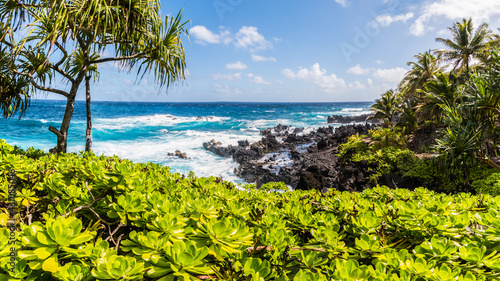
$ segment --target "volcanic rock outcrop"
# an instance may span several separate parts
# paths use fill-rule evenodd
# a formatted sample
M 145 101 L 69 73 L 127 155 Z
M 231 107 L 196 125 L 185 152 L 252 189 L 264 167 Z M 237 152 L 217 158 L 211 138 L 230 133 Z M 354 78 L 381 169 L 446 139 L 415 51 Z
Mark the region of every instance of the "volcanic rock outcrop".
M 233 172 L 251 183 L 255 183 L 259 186 L 265 183 L 275 181 L 282 181 L 293 188 L 306 190 L 313 189 L 325 191 L 332 187 L 339 190 L 360 191 L 372 186 L 368 179 L 375 164 L 370 164 L 366 161 L 353 162 L 344 160 L 338 156 L 338 146 L 346 141 L 352 134 L 367 134 L 369 130 L 376 126 L 372 124 L 355 124 L 339 127 L 323 127 L 310 131 L 305 129 L 279 125 L 273 128 L 261 130 L 262 140 L 251 144 L 247 141 L 240 141 L 237 146 L 224 146 L 219 142 L 212 140 L 203 144 L 204 148 L 223 157 L 230 157 L 240 164 Z

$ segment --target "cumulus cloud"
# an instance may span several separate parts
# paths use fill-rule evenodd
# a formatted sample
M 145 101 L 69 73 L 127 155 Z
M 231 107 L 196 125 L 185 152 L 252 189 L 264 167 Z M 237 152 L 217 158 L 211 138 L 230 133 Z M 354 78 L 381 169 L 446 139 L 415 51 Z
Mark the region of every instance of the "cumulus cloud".
M 256 84 L 266 85 L 270 85 L 271 83 L 272 82 L 265 81 L 262 76 L 260 76 L 254 75 L 250 73 L 248 76 L 250 79 L 250 81 Z
M 229 81 L 240 80 L 241 78 L 241 73 L 236 73 L 234 74 L 214 74 L 212 75 L 214 80 L 225 80 Z
M 277 61 L 276 58 L 272 57 L 266 57 L 253 54 L 252 55 L 252 59 L 254 62 L 258 62 L 271 61 L 275 62 Z
M 403 68 L 399 67 L 386 69 L 378 68 L 364 68 L 358 64 L 358 65 L 352 67 L 347 70 L 348 73 L 355 75 L 365 75 L 372 74 L 371 76 L 376 79 L 380 81 L 389 82 L 393 83 L 394 82 L 400 82 L 403 78 L 407 72 L 407 70 Z M 369 86 L 373 84 L 373 80 L 368 78 L 368 84 Z M 353 84 L 354 86 L 359 85 L 355 82 L 350 84 L 350 88 Z
M 407 70 L 403 68 L 399 67 L 395 67 L 397 68 L 385 69 L 378 69 L 373 73 L 373 77 L 379 80 L 385 81 L 386 82 L 397 83 L 401 81 L 404 77 L 407 72 Z
M 269 49 L 273 47 L 272 43 L 265 39 L 263 35 L 259 33 L 257 27 L 249 26 L 244 26 L 234 35 L 223 27 L 221 27 L 218 33 L 214 33 L 204 26 L 200 25 L 192 27 L 189 31 L 190 35 L 195 39 L 194 42 L 201 45 L 214 44 L 228 44 L 232 42 L 238 48 L 250 49 L 251 52 Z
M 347 72 L 351 74 L 358 75 L 366 75 L 370 73 L 371 71 L 371 69 L 366 68 L 362 68 L 359 64 L 350 68 L 349 68 Z
M 242 92 L 239 88 L 233 87 L 231 87 L 228 85 L 214 84 L 213 86 L 216 92 L 223 94 L 241 94 Z
M 247 65 L 239 61 L 238 61 L 234 63 L 228 63 L 226 66 L 227 69 L 236 70 L 243 70 L 248 68 Z
M 339 78 L 334 74 L 328 75 L 324 69 L 321 69 L 318 62 L 308 69 L 304 68 L 300 68 L 299 71 L 295 72 L 292 70 L 287 68 L 282 71 L 283 75 L 291 79 L 298 79 L 312 82 L 318 87 L 324 91 L 329 92 L 333 92 L 338 89 L 346 88 L 346 84 L 343 79 Z
M 254 51 L 259 50 L 263 50 L 267 49 L 272 48 L 272 44 L 266 40 L 264 36 L 259 33 L 257 27 L 247 26 L 243 26 L 238 32 L 235 36 L 235 41 L 234 43 L 236 47 L 245 48 L 249 48 Z
M 477 21 L 488 21 L 491 17 L 500 15 L 500 2 L 497 0 L 438 0 L 427 3 L 423 6 L 421 15 L 418 17 L 410 28 L 411 33 L 416 36 L 422 36 L 428 31 L 433 29 L 431 23 L 437 19 L 444 17 L 449 20 L 458 20 L 471 17 Z
M 334 1 L 344 7 L 346 7 L 347 3 L 347 1 L 345 0 L 336 0 Z
M 230 32 L 221 28 L 218 34 L 214 33 L 204 26 L 199 25 L 192 27 L 189 31 L 190 35 L 196 40 L 193 42 L 204 45 L 209 44 L 218 44 L 222 43 L 227 44 L 232 40 L 230 37 Z
M 361 90 L 366 89 L 366 86 L 362 83 L 360 81 L 356 81 L 352 83 L 349 83 L 349 88 L 354 89 L 359 89 Z
M 409 13 L 392 16 L 393 15 L 382 15 L 378 16 L 375 20 L 377 22 L 381 25 L 386 27 L 387 26 L 391 25 L 392 23 L 400 21 L 404 23 L 405 23 L 410 19 L 414 17 L 414 13 L 410 12 Z

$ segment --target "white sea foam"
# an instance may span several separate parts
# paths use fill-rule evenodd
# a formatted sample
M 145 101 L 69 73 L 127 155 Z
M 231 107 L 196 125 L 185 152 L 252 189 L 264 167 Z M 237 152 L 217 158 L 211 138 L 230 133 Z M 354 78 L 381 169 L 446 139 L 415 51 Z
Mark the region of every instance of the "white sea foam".
M 221 122 L 227 121 L 231 119 L 230 117 L 207 116 L 191 117 L 184 117 L 176 116 L 168 114 L 154 114 L 156 115 L 137 116 L 114 118 L 99 118 L 95 119 L 94 124 L 95 122 L 94 128 L 98 130 L 117 130 L 136 127 L 153 126 L 172 126 L 182 124 L 184 123 Z
M 295 162 L 291 159 L 291 155 L 289 151 L 282 151 L 280 152 L 267 154 L 257 161 L 264 164 L 262 167 L 268 170 L 277 175 L 283 167 L 292 167 L 294 163 Z
M 314 142 L 310 143 L 301 145 L 297 145 L 296 148 L 297 152 L 302 153 L 308 152 L 307 151 L 307 149 L 311 146 L 316 144 L 316 142 Z
M 373 112 L 369 110 L 353 111 L 348 111 L 340 110 L 342 111 L 337 111 L 331 112 L 330 117 L 332 114 L 337 115 L 352 116 L 356 116 L 373 113 Z
M 258 132 L 243 134 L 239 131 L 209 132 L 190 130 L 185 131 L 177 131 L 160 134 L 155 137 L 124 141 L 116 141 L 96 142 L 94 146 L 94 151 L 99 154 L 111 155 L 115 155 L 138 162 L 154 162 L 171 167 L 171 171 L 186 174 L 192 171 L 198 176 L 221 176 L 225 179 L 235 182 L 242 182 L 244 181 L 232 173 L 238 165 L 230 158 L 222 158 L 206 150 L 202 146 L 203 142 L 207 142 L 213 139 L 221 142 L 223 146 L 232 145 L 237 145 L 238 140 L 247 140 L 250 142 L 254 142 L 260 139 Z M 167 154 L 173 153 L 177 150 L 187 154 L 188 159 L 181 159 Z
M 345 108 L 340 111 L 342 112 L 359 112 L 365 110 L 362 108 Z

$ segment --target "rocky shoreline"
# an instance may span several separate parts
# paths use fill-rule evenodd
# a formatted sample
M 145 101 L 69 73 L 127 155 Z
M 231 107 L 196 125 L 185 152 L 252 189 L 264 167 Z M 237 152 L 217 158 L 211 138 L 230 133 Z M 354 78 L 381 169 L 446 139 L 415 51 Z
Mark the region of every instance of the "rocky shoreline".
M 235 162 L 240 163 L 239 167 L 233 172 L 250 183 L 255 183 L 259 186 L 268 182 L 281 181 L 295 189 L 309 190 L 313 189 L 325 191 L 331 188 L 348 191 L 360 191 L 373 186 L 368 179 L 372 173 L 369 169 L 374 168 L 374 164 L 370 164 L 366 161 L 347 161 L 338 156 L 338 146 L 346 141 L 352 134 L 367 134 L 369 130 L 377 126 L 370 124 L 352 124 L 335 128 L 331 126 L 327 127 L 322 127 L 310 132 L 305 131 L 305 129 L 279 125 L 270 129 L 261 130 L 262 140 L 251 144 L 247 141 L 239 141 L 237 146 L 224 146 L 219 142 L 212 140 L 203 144 L 204 148 L 222 157 L 233 158 Z
M 327 121 L 329 124 L 336 123 L 344 124 L 351 123 L 358 123 L 363 122 L 375 124 L 380 122 L 379 121 L 378 119 L 366 120 L 370 117 L 374 115 L 372 114 L 361 114 L 363 115 L 350 116 L 336 115 L 328 116 Z

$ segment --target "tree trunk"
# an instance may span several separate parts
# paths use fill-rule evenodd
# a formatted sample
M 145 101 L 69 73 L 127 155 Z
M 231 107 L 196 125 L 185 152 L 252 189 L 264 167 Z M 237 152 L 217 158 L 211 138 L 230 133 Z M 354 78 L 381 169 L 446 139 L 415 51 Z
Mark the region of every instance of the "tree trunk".
M 60 131 L 50 125 L 49 130 L 55 134 L 56 134 L 57 138 L 57 146 L 49 150 L 52 153 L 66 153 L 67 149 L 67 137 L 69 129 L 70 123 L 74 109 L 75 95 L 71 95 L 67 98 L 67 102 L 65 112 L 61 126 Z
M 86 87 L 86 117 L 87 121 L 86 134 L 86 138 L 85 151 L 91 151 L 92 147 L 92 129 L 91 112 L 90 103 L 91 105 L 90 88 L 90 75 L 87 75 L 85 79 Z

